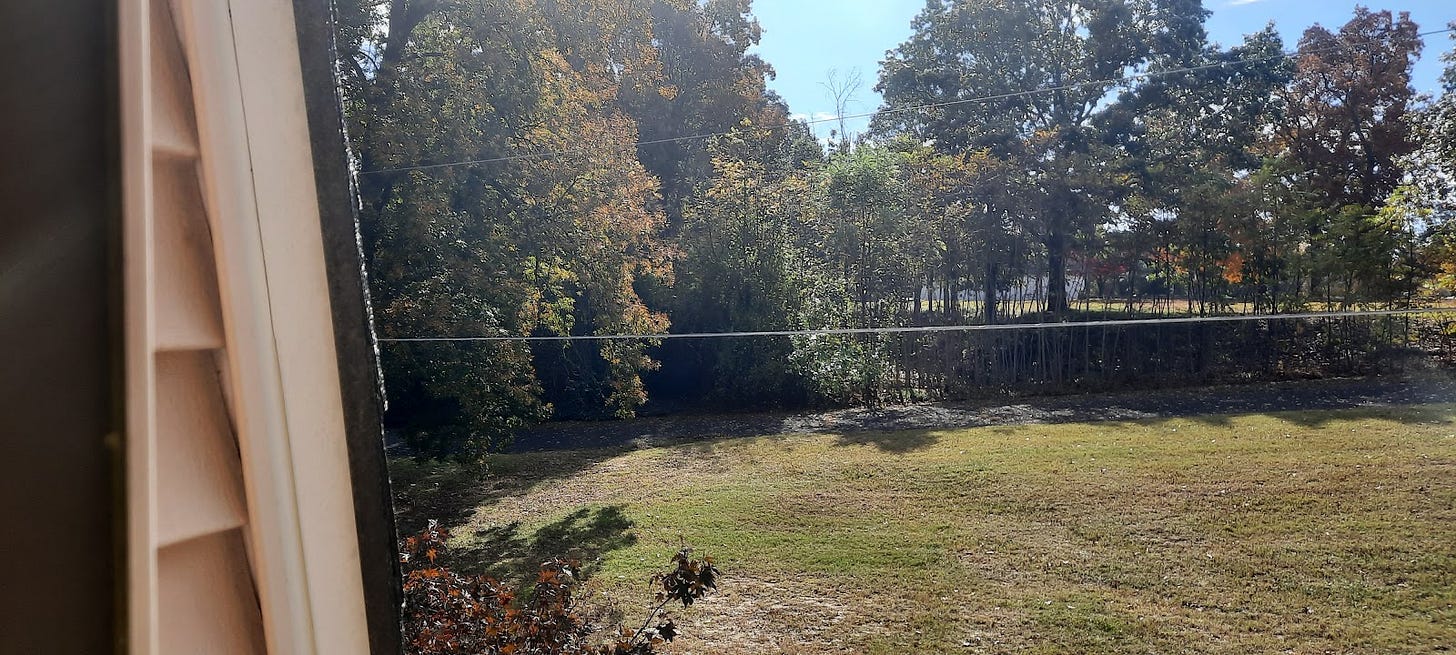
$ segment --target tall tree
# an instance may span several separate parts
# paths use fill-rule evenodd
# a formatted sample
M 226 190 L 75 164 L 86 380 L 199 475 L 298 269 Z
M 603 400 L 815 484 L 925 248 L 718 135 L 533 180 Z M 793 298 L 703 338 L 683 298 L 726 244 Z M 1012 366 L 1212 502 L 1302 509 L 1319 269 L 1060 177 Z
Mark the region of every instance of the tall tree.
M 1317 26 L 1307 29 L 1299 42 L 1294 79 L 1286 92 L 1289 115 L 1282 132 L 1289 156 L 1306 168 L 1312 186 L 1323 194 L 1330 208 L 1346 205 L 1379 206 L 1399 184 L 1403 174 L 1397 160 L 1414 149 L 1407 116 L 1417 95 L 1411 85 L 1411 70 L 1423 47 L 1418 28 L 1405 11 L 1395 17 L 1390 11 L 1373 12 L 1358 6 L 1354 17 L 1336 32 Z
M 1287 112 L 1273 145 L 1312 194 L 1304 196 L 1313 212 L 1309 226 L 1313 265 L 1310 291 L 1319 290 L 1327 303 L 1349 304 L 1389 287 L 1382 277 L 1387 266 L 1369 259 L 1393 257 L 1389 232 L 1394 222 L 1380 219 L 1379 211 L 1406 177 L 1401 163 L 1415 148 L 1409 117 L 1417 97 L 1411 85 L 1411 70 L 1424 45 L 1408 13 L 1374 12 L 1359 6 L 1352 18 L 1335 33 L 1319 25 L 1307 29 L 1300 40 L 1293 79 L 1284 92 Z
M 1207 13 L 1199 0 L 929 0 L 912 24 L 914 34 L 885 58 L 878 86 L 887 103 L 873 124 L 880 133 L 906 133 L 953 154 L 985 148 L 1032 171 L 1034 188 L 1042 190 L 1040 201 L 1019 216 L 1046 248 L 1048 307 L 1053 312 L 1067 311 L 1066 279 L 1068 256 L 1075 242 L 1103 218 L 1109 201 L 1100 195 L 1108 186 L 1107 157 L 1094 119 L 1105 109 L 1121 78 L 1131 71 L 1185 63 L 1196 55 L 1204 39 L 1202 22 Z M 911 109 L 924 103 L 941 105 L 931 110 Z

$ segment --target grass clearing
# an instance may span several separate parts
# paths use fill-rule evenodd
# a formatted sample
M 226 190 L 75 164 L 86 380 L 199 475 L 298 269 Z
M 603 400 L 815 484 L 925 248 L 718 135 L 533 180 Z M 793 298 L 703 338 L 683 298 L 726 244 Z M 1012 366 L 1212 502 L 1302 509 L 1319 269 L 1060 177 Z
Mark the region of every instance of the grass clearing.
M 517 454 L 493 457 L 488 475 L 451 466 L 398 462 L 394 471 L 403 531 L 432 516 L 455 528 L 458 567 L 512 577 L 563 551 L 586 561 L 598 599 L 635 615 L 650 594 L 645 581 L 684 540 L 715 558 L 724 572 L 722 592 L 681 615 L 685 636 L 672 650 L 683 653 L 1426 653 L 1456 649 L 1456 405 L 1109 423 L 1045 425 L 866 434 L 741 438 L 636 450 Z

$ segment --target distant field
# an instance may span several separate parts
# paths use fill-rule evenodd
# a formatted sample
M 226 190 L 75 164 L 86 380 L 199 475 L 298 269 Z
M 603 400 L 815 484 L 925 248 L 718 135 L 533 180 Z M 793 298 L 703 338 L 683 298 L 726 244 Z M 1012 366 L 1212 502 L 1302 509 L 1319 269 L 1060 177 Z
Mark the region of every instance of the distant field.
M 457 527 L 457 565 L 512 577 L 572 545 L 589 566 L 600 600 L 635 614 L 651 595 L 644 580 L 685 540 L 716 559 L 725 573 L 721 593 L 680 616 L 684 634 L 671 652 L 708 654 L 809 653 L 1427 653 L 1456 650 L 1456 405 L 1106 423 L 991 427 L 966 430 L 743 438 L 639 450 L 534 453 L 495 457 L 488 473 L 399 461 L 395 473 L 403 529 L 435 516 Z

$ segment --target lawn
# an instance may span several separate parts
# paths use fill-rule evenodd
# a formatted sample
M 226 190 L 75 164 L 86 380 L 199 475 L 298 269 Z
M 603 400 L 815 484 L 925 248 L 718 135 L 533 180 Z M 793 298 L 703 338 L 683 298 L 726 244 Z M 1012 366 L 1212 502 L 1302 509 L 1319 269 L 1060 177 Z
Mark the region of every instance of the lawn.
M 724 573 L 721 593 L 680 615 L 684 634 L 671 652 L 725 655 L 759 653 L 1420 653 L 1456 650 L 1456 405 L 1109 423 L 1045 425 L 850 435 L 788 435 L 720 440 L 638 450 L 520 454 L 491 458 L 488 471 L 397 461 L 395 476 L 402 530 L 434 516 L 455 527 L 456 566 L 513 578 L 548 556 L 566 551 L 587 563 L 595 601 L 637 616 L 650 595 L 645 579 L 684 541 L 713 556 Z

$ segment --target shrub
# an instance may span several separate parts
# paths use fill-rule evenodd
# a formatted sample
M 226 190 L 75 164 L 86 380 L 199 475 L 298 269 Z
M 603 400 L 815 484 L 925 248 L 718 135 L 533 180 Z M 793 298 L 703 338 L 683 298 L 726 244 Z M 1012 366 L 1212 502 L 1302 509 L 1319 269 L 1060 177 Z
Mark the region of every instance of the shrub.
M 405 539 L 400 550 L 403 569 L 405 651 L 411 655 L 652 655 L 660 644 L 674 640 L 678 633 L 674 621 L 663 613 L 668 604 L 680 601 L 685 608 L 715 589 L 719 572 L 710 558 L 694 559 L 692 549 L 685 547 L 672 557 L 672 569 L 652 577 L 652 585 L 659 587 L 652 610 L 637 631 L 619 625 L 613 638 L 604 642 L 593 637 L 602 631 L 577 604 L 575 589 L 581 578 L 577 562 L 555 558 L 542 564 L 535 585 L 524 595 L 490 576 L 458 574 L 442 564 L 450 534 L 433 520 L 422 533 Z

